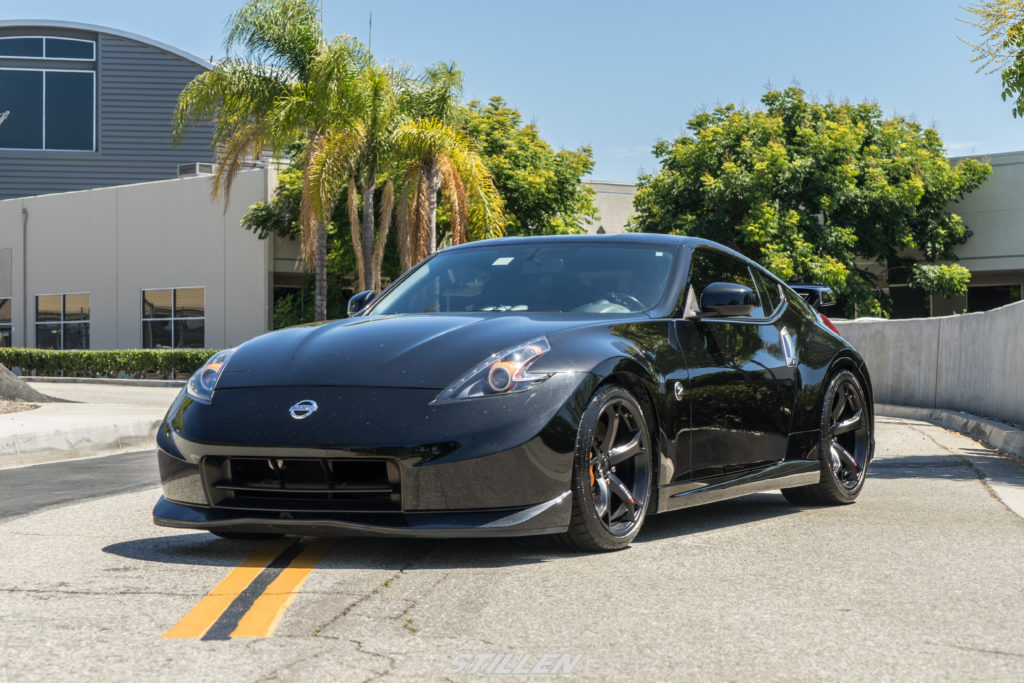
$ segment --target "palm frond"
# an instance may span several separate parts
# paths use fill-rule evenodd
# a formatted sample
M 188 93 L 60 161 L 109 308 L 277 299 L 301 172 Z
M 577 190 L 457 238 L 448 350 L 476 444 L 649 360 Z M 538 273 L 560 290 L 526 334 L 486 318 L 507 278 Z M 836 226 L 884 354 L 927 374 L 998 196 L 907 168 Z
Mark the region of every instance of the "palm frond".
M 238 173 L 243 167 L 243 162 L 260 155 L 267 144 L 267 129 L 262 125 L 257 123 L 252 125 L 239 127 L 230 138 L 222 143 L 217 153 L 218 163 L 215 170 L 212 186 L 212 193 L 214 197 L 224 197 L 224 210 L 227 210 L 232 184 Z
M 363 257 L 361 233 L 361 225 L 358 202 L 358 191 L 354 177 L 350 177 L 348 188 L 347 207 L 350 225 L 350 230 L 357 270 L 360 275 L 360 291 L 367 289 L 365 261 Z
M 314 188 L 311 170 L 314 164 L 314 159 L 321 155 L 324 143 L 323 137 L 314 135 L 310 140 L 305 151 L 304 167 L 302 175 L 303 187 L 300 197 L 300 205 L 301 253 L 306 264 L 310 267 L 314 267 L 316 243 L 320 225 L 326 221 L 318 204 L 315 199 L 318 194 Z
M 409 269 L 412 265 L 412 255 L 410 226 L 411 218 L 412 202 L 410 196 L 415 187 L 415 182 L 410 179 L 416 169 L 410 169 L 404 180 L 400 195 L 398 214 L 397 238 L 399 249 L 400 266 L 403 272 Z
M 308 184 L 304 186 L 304 194 L 309 193 L 309 202 L 320 220 L 327 220 L 346 181 L 354 175 L 359 152 L 363 144 L 364 132 L 361 126 L 356 124 L 352 128 L 332 131 L 325 135 L 315 137 L 319 142 L 315 149 L 311 147 L 308 151 L 309 161 L 304 175 Z
M 448 204 L 451 217 L 451 244 L 463 244 L 466 240 L 466 231 L 468 219 L 467 212 L 467 200 L 464 185 L 454 164 L 450 158 L 446 156 L 439 159 L 439 164 L 441 172 L 441 191 Z
M 229 54 L 235 47 L 241 48 L 245 57 L 252 62 L 286 66 L 293 71 L 299 80 L 303 79 L 315 53 L 322 47 L 323 34 L 318 5 L 308 0 L 251 0 L 229 18 L 229 28 L 225 41 L 225 47 Z
M 494 184 L 493 179 L 479 155 L 469 147 L 452 149 L 448 155 L 453 163 L 466 189 L 469 219 L 468 224 L 467 237 L 472 240 L 487 239 L 504 236 L 506 221 L 503 201 Z
M 213 70 L 199 74 L 188 84 L 179 97 L 172 121 L 172 135 L 174 142 L 178 142 L 187 132 L 190 125 L 199 122 L 213 121 L 215 126 L 214 145 L 232 136 L 239 125 L 261 118 L 274 107 L 276 100 L 287 93 L 287 83 L 274 74 L 251 64 L 233 60 L 227 60 L 217 65 Z
M 384 185 L 379 210 L 379 226 L 375 241 L 373 258 L 374 262 L 372 270 L 377 281 L 370 285 L 375 289 L 380 290 L 380 271 L 383 260 L 385 247 L 394 211 L 395 196 L 393 183 L 389 178 Z

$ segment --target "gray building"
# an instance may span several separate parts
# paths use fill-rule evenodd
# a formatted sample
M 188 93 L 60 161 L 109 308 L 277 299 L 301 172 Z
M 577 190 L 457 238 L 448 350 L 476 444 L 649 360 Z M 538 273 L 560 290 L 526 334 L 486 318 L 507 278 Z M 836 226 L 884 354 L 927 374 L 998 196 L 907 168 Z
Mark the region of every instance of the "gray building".
M 195 76 L 212 67 L 208 62 L 167 45 L 115 29 L 84 24 L 52 21 L 0 21 L 0 199 L 54 193 L 173 178 L 182 164 L 211 161 L 210 130 L 194 130 L 175 148 L 171 142 L 171 120 L 179 93 Z

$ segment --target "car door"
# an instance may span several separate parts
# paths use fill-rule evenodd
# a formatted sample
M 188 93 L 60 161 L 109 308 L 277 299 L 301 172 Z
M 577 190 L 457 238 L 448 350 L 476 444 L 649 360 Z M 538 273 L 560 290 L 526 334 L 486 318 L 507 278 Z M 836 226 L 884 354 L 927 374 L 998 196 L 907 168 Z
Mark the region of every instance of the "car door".
M 781 460 L 785 457 L 792 410 L 795 398 L 796 361 L 791 337 L 781 321 L 784 299 L 777 283 L 755 267 L 722 251 L 701 247 L 694 250 L 691 260 L 687 298 L 683 318 L 677 322 L 677 339 L 688 370 L 687 390 L 690 406 L 690 461 L 692 479 L 703 480 L 761 467 Z M 748 315 L 732 317 L 705 317 L 699 315 L 700 293 L 712 282 L 726 282 L 749 287 L 755 294 L 756 307 Z

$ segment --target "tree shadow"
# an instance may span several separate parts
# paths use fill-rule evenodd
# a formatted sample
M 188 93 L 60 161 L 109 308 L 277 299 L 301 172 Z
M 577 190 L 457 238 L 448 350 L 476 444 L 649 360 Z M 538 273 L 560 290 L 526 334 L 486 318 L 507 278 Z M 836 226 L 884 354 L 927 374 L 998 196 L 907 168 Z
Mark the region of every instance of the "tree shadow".
M 870 465 L 868 471 L 868 478 L 889 480 L 894 479 L 940 479 L 962 481 L 976 480 L 978 476 L 967 461 L 960 457 L 950 454 L 948 455 L 924 455 L 885 457 L 874 460 Z

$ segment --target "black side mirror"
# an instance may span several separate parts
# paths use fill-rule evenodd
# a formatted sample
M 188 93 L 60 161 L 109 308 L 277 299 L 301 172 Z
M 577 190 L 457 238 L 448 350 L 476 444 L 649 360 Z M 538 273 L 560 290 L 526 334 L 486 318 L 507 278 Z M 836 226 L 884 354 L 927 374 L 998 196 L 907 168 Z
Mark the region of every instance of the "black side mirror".
M 349 299 L 347 306 L 347 312 L 350 317 L 355 315 L 362 311 L 373 298 L 375 291 L 371 289 L 356 294 Z
M 716 282 L 708 285 L 703 291 L 700 298 L 700 309 L 703 314 L 712 314 L 723 317 L 748 315 L 755 307 L 755 296 L 753 290 L 745 286 L 732 283 Z

